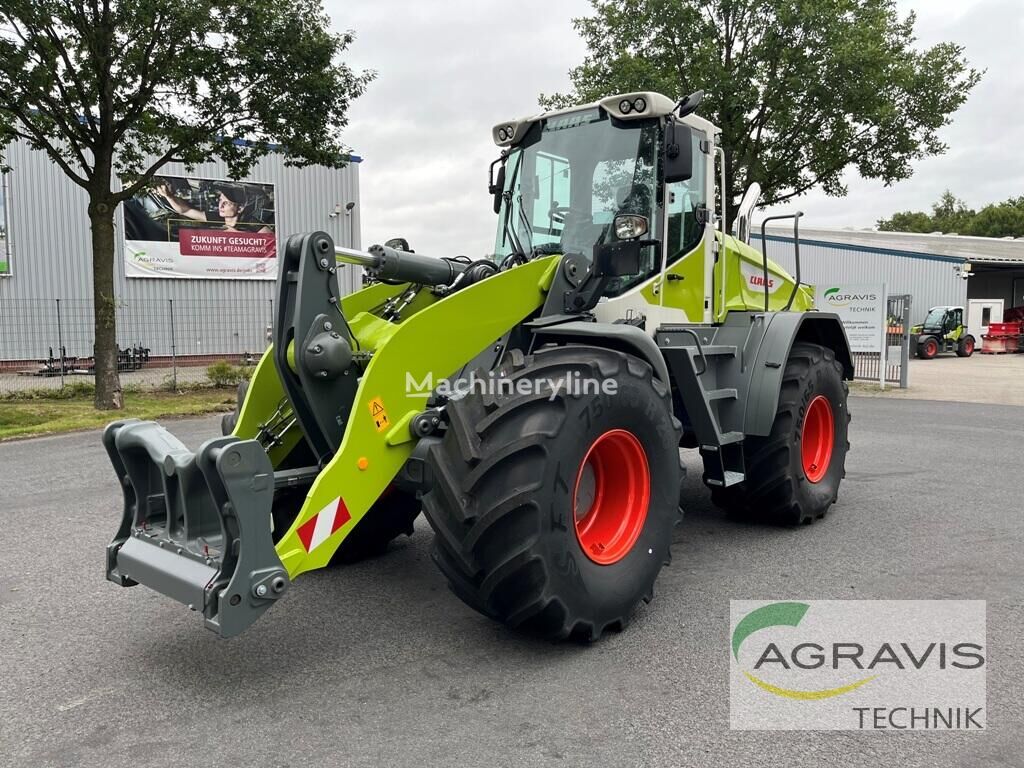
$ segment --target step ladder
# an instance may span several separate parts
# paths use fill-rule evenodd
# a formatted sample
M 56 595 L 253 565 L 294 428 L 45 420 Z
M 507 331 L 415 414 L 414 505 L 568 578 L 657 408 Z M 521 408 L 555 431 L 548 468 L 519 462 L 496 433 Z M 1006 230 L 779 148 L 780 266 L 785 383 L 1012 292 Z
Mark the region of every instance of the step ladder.
M 709 331 L 699 327 L 675 325 L 664 325 L 658 328 L 655 338 L 671 371 L 691 425 L 697 437 L 699 450 L 705 465 L 705 481 L 709 486 L 726 488 L 740 484 L 745 478 L 743 442 L 745 435 L 740 431 L 723 429 L 722 406 L 739 400 L 737 388 L 716 386 L 718 372 L 726 362 L 736 358 L 739 353 L 738 346 L 702 342 L 699 331 Z

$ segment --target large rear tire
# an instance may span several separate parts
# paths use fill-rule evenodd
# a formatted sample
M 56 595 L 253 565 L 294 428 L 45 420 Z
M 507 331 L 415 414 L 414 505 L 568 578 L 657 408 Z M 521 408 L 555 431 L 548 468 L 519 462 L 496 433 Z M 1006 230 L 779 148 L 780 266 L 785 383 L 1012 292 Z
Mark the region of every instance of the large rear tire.
M 516 384 L 499 394 L 472 393 L 448 404 L 449 429 L 428 458 L 435 486 L 423 498 L 424 513 L 436 532 L 432 554 L 454 592 L 472 608 L 509 626 L 547 638 L 595 640 L 606 630 L 624 628 L 640 600 L 650 601 L 658 572 L 670 560 L 671 531 L 680 518 L 678 503 L 681 469 L 678 447 L 682 427 L 672 414 L 669 387 L 653 377 L 651 366 L 637 358 L 612 350 L 573 346 L 544 349 L 527 358 L 517 355 L 505 373 Z M 576 382 L 576 392 L 566 392 Z
M 824 516 L 837 498 L 840 483 L 845 474 L 845 459 L 849 448 L 848 437 L 848 387 L 843 378 L 843 371 L 832 350 L 815 344 L 797 342 L 793 347 L 786 365 L 776 415 L 768 437 L 748 436 L 744 442 L 746 478 L 742 484 L 728 488 L 712 488 L 713 503 L 751 521 L 783 525 L 809 523 Z

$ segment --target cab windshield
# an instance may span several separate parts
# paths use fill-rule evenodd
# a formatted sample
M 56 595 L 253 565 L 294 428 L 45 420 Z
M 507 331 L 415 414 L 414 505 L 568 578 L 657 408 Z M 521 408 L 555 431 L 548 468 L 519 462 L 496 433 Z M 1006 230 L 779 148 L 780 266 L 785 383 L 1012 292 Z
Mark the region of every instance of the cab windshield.
M 659 124 L 656 119 L 614 124 L 603 111 L 595 108 L 552 117 L 533 125 L 519 146 L 512 151 L 506 163 L 506 182 L 499 218 L 494 259 L 502 264 L 512 253 L 576 253 L 592 259 L 594 246 L 614 240 L 613 220 L 616 215 L 627 213 L 647 216 L 652 234 L 656 224 L 656 163 L 658 155 Z M 640 274 L 614 280 L 605 294 L 622 293 L 658 268 L 656 248 L 647 247 Z
M 934 328 L 941 328 L 947 312 L 947 308 L 943 307 L 937 307 L 930 310 L 923 323 L 923 327 Z

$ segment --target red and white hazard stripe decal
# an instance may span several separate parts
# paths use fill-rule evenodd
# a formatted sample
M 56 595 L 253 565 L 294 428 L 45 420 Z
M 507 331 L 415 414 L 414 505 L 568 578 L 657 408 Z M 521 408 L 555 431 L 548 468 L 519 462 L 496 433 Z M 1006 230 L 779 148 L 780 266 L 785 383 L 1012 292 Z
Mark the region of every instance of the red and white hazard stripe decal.
M 352 518 L 343 499 L 340 497 L 326 506 L 297 530 L 298 535 L 307 552 L 311 552 L 326 540 Z

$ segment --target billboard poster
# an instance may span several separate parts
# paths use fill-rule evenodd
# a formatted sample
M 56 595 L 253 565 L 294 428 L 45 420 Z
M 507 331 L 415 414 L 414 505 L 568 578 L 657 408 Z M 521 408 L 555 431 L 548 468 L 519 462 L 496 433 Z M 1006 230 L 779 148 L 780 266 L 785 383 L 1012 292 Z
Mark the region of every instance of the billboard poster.
M 838 314 L 846 331 L 852 352 L 864 352 L 881 353 L 886 323 L 886 297 L 884 285 L 860 284 L 829 285 L 825 284 L 817 287 L 816 305 L 819 310 Z
M 277 270 L 275 205 L 274 186 L 270 184 L 163 175 L 155 177 L 149 185 L 124 204 L 126 276 L 131 277 L 240 279 L 275 279 Z

